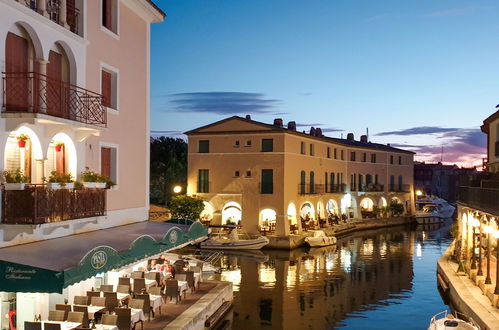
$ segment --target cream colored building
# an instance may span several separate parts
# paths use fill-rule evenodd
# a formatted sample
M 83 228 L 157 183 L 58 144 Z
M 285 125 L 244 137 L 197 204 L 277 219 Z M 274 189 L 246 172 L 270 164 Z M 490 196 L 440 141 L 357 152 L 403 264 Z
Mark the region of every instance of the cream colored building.
M 205 202 L 205 210 L 202 216 L 213 224 L 223 224 L 240 221 L 243 228 L 252 233 L 268 226 L 279 235 L 289 235 L 292 230 L 302 230 L 302 219 L 312 219 L 315 225 L 332 215 L 354 218 L 360 218 L 367 215 L 377 207 L 385 207 L 392 202 L 403 203 L 406 215 L 414 212 L 413 187 L 413 157 L 415 153 L 384 145 L 369 142 L 365 135 L 358 141 L 349 133 L 347 139 L 330 138 L 322 135 L 321 130 L 312 128 L 309 133 L 296 131 L 296 124 L 290 121 L 285 128 L 281 119 L 276 119 L 273 124 L 266 124 L 246 118 L 235 116 L 186 132 L 188 139 L 188 194 L 200 196 Z

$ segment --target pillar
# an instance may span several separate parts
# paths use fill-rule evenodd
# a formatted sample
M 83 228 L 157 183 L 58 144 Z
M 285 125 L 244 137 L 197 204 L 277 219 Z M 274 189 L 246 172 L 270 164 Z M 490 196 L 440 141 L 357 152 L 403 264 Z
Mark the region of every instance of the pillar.
M 38 110 L 38 112 L 43 113 L 47 113 L 47 103 L 46 105 L 47 99 L 46 92 L 47 84 L 46 79 L 43 78 L 39 80 L 39 109 L 35 109 L 35 111 Z M 38 71 L 41 76 L 46 76 L 47 70 L 47 65 L 49 62 L 43 59 L 39 59 L 37 60 L 38 64 Z
M 289 222 L 287 215 L 280 214 L 276 214 L 276 235 L 279 236 L 288 236 L 290 235 L 290 231 Z
M 68 29 L 70 28 L 68 24 L 67 23 L 67 0 L 60 0 L 59 15 L 59 24 L 65 28 Z
M 48 18 L 49 16 L 47 9 L 47 0 L 38 0 L 37 3 L 37 7 L 38 13 L 39 13 L 44 16 Z

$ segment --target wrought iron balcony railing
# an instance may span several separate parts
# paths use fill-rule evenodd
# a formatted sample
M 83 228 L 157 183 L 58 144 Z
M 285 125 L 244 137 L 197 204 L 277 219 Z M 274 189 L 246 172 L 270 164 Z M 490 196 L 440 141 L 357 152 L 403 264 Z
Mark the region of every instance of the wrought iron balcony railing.
M 401 184 L 403 185 L 395 184 L 390 184 L 389 187 L 389 191 L 392 192 L 397 192 L 406 193 L 410 192 L 410 185 L 408 184 Z
M 33 185 L 23 190 L 2 190 L 2 223 L 11 224 L 39 224 L 105 215 L 106 207 L 106 189 L 61 189 L 57 190 L 49 189 L 42 185 Z
M 346 191 L 346 184 L 329 184 L 325 186 L 325 192 L 328 193 L 345 193 Z
M 378 184 L 369 184 L 367 185 L 362 185 L 361 188 L 360 186 L 358 191 L 363 192 L 383 192 L 384 190 L 384 185 Z
M 47 13 L 49 19 L 54 22 L 61 25 L 61 8 L 62 8 L 60 0 L 23 0 L 20 2 L 24 2 L 26 6 L 32 9 L 33 11 L 41 13 L 40 1 L 45 1 L 45 9 Z M 76 34 L 79 34 L 79 22 L 80 10 L 76 8 L 74 0 L 66 0 L 66 22 L 69 26 L 70 31 Z
M 487 188 L 475 187 L 461 186 L 459 189 L 459 201 L 468 205 L 482 210 L 491 212 L 495 215 L 499 215 L 499 189 L 495 188 Z
M 102 95 L 68 83 L 50 78 L 48 76 L 33 72 L 3 72 L 3 113 L 42 113 L 56 117 L 63 118 L 87 124 L 106 127 L 107 123 L 107 115 L 105 107 L 102 104 Z

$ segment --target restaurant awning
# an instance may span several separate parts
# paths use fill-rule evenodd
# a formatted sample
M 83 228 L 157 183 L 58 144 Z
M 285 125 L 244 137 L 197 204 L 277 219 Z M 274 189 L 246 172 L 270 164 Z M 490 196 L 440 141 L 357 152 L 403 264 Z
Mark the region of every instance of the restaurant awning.
M 11 292 L 33 292 L 62 293 L 63 288 L 102 273 L 134 263 L 151 256 L 177 248 L 203 239 L 208 233 L 208 229 L 199 222 L 194 222 L 187 220 L 164 222 L 143 222 L 58 238 L 0 249 L 0 291 Z

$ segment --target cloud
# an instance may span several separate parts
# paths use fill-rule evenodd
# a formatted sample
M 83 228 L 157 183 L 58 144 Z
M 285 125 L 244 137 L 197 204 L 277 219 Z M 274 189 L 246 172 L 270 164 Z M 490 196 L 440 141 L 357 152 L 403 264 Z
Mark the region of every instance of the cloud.
M 276 114 L 273 110 L 281 101 L 276 99 L 267 99 L 265 94 L 261 93 L 229 92 L 192 92 L 190 93 L 179 93 L 168 95 L 173 99 L 170 101 L 174 106 L 175 111 L 180 112 L 212 113 L 225 115 L 232 114 Z
M 420 127 L 415 127 L 396 131 L 392 131 L 382 132 L 375 135 L 380 136 L 397 135 L 406 136 L 411 135 L 434 134 L 444 133 L 455 132 L 459 130 L 459 128 L 446 128 L 434 126 L 422 126 Z
M 183 135 L 184 134 L 180 131 L 170 130 L 151 130 L 150 133 L 153 136 L 170 136 L 175 137 Z
M 425 15 L 425 17 L 439 17 L 456 16 L 460 16 L 470 14 L 480 10 L 484 8 L 478 7 L 464 7 L 462 8 L 457 8 L 449 9 L 438 11 L 431 12 Z

